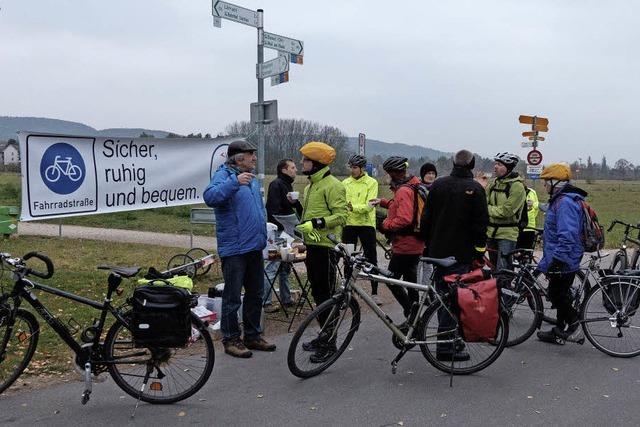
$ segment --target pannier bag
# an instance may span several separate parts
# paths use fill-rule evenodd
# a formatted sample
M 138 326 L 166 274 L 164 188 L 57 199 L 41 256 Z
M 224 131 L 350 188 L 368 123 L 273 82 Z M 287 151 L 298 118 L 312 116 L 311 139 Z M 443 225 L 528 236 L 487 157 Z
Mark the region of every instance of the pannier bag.
M 603 305 L 609 314 L 613 314 L 619 311 L 624 311 L 627 315 L 631 316 L 635 315 L 640 305 L 640 288 L 632 285 L 630 280 L 625 280 L 611 277 L 613 278 L 605 278 L 602 282 L 602 297 Z
M 131 299 L 133 309 L 132 313 L 131 328 L 135 347 L 181 347 L 186 345 L 191 335 L 191 317 L 192 295 L 186 290 L 171 286 L 158 286 L 149 285 L 136 288 Z
M 447 283 L 459 283 L 456 290 L 456 300 L 459 312 L 459 319 L 461 324 L 463 337 L 466 342 L 486 342 L 495 339 L 497 331 L 499 316 L 499 305 L 497 279 L 493 278 L 486 279 L 487 273 L 480 269 L 478 269 L 464 275 L 452 275 L 444 277 Z

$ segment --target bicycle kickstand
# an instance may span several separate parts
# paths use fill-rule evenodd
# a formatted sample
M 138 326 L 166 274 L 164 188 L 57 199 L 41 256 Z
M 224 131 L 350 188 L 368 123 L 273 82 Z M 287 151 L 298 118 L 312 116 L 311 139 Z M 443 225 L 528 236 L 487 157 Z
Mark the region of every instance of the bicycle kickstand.
M 397 365 L 401 358 L 407 353 L 408 349 L 406 348 L 407 347 L 403 348 L 393 360 L 391 363 L 392 367 L 392 374 L 396 374 L 397 370 Z
M 141 386 L 139 395 L 135 405 L 133 413 L 131 415 L 132 420 L 134 418 L 140 402 L 142 394 L 143 394 L 147 384 L 150 376 L 153 371 L 153 367 L 152 365 L 148 365 L 147 367 L 147 371 L 144 377 L 143 382 Z
M 85 365 L 85 370 L 84 374 L 85 378 L 85 389 L 83 393 L 82 392 L 81 402 L 84 406 L 88 402 L 90 398 L 90 394 L 92 393 L 92 386 L 91 369 L 91 365 L 88 361 Z

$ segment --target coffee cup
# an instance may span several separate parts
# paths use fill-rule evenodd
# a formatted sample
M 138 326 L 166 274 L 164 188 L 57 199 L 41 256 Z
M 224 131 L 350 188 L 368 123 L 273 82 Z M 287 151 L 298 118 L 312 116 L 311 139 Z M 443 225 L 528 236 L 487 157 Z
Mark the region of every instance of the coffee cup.
M 286 194 L 294 201 L 299 199 L 299 192 L 297 191 L 293 191 Z

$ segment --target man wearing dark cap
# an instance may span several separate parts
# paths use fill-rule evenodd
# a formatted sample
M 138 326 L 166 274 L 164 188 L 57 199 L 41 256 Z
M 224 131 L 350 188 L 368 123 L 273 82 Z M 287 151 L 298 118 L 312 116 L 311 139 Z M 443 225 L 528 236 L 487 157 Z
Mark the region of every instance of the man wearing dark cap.
M 514 170 L 519 160 L 516 155 L 507 152 L 497 153 L 494 159 L 494 178 L 489 184 L 486 190 L 489 215 L 489 225 L 487 232 L 489 240 L 487 245 L 491 261 L 496 271 L 512 268 L 510 259 L 505 256 L 515 249 L 519 233 L 519 223 L 526 200 L 526 195 L 523 178 Z
M 483 187 L 473 179 L 472 170 L 475 164 L 474 154 L 467 150 L 461 150 L 455 154 L 453 161 L 453 169 L 450 176 L 440 178 L 434 182 L 428 195 L 422 221 L 422 234 L 426 244 L 425 255 L 434 258 L 445 258 L 453 255 L 458 260 L 456 264 L 448 268 L 436 267 L 434 275 L 434 281 L 439 292 L 447 290 L 447 284 L 442 280 L 445 275 L 455 273 L 461 274 L 468 272 L 473 264 L 481 263 L 485 252 L 488 217 L 486 197 Z M 463 361 L 471 358 L 466 351 L 454 351 L 451 345 L 439 344 L 436 350 L 438 360 L 447 361 Z M 439 332 L 450 330 L 455 324 L 445 309 L 438 312 Z
M 264 269 L 262 251 L 266 244 L 266 226 L 265 213 L 261 195 L 260 186 L 253 173 L 257 160 L 255 147 L 246 140 L 235 140 L 229 146 L 227 152 L 227 161 L 219 167 L 205 191 L 203 197 L 206 204 L 214 208 L 216 219 L 216 228 L 218 252 L 222 262 L 222 267 L 225 284 L 222 299 L 221 328 L 225 352 L 235 357 L 247 358 L 252 356 L 251 350 L 274 351 L 277 347 L 261 338 L 262 329 L 260 324 L 264 281 Z M 237 314 L 242 301 L 243 313 L 244 340 L 242 340 Z M 240 301 L 243 286 L 245 291 L 244 300 Z

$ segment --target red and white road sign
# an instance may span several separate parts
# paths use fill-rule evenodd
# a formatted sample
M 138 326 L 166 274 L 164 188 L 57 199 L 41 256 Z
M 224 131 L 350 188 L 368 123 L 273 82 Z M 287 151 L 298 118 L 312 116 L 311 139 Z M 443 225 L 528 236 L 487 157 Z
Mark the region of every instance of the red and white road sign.
M 542 162 L 542 154 L 539 150 L 533 149 L 527 155 L 527 163 L 530 165 L 540 165 Z

